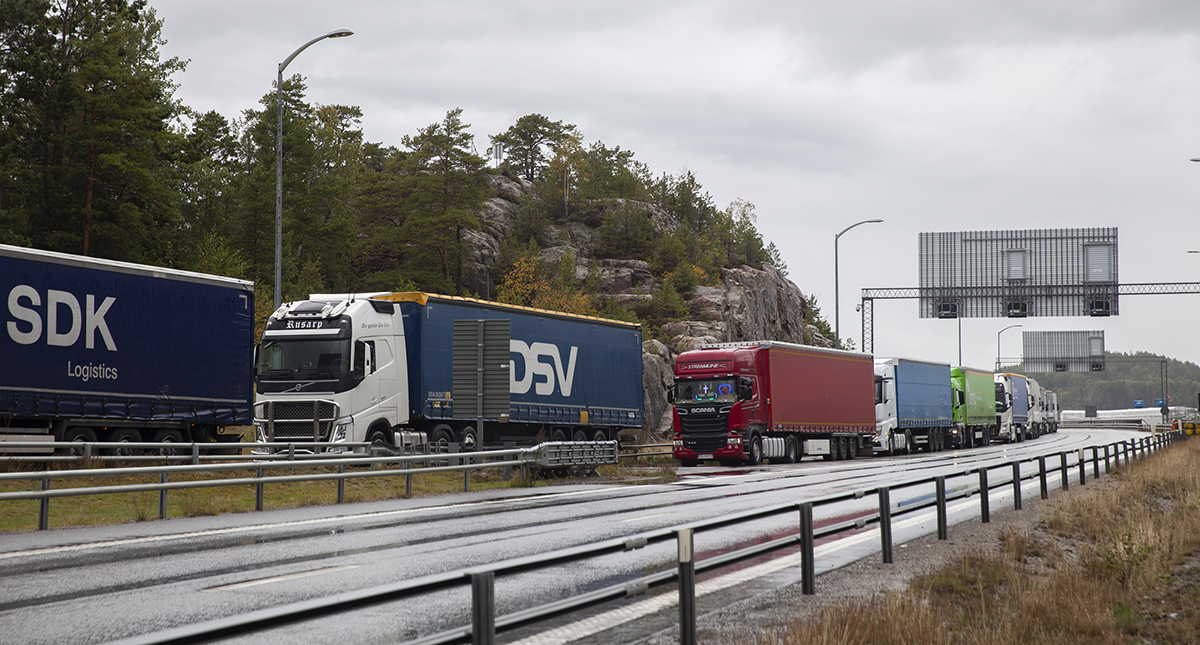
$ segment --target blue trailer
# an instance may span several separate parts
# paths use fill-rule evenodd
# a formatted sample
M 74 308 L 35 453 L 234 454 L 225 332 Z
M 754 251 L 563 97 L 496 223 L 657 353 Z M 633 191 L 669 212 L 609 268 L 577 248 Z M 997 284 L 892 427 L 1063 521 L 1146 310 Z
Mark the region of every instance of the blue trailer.
M 905 358 L 875 359 L 876 403 L 876 448 L 893 453 L 898 450 L 909 452 L 914 448 L 922 448 L 931 452 L 943 450 L 947 445 L 950 433 L 954 426 L 953 405 L 950 366 L 946 364 L 929 362 Z
M 254 290 L 251 282 L 197 273 L 0 245 L 0 292 L 5 298 L 0 345 L 4 368 L 0 373 L 0 438 L 9 441 L 184 441 L 239 440 L 238 434 L 221 435 L 224 426 L 249 425 L 252 400 Z
M 996 410 L 997 414 L 996 438 L 1011 442 L 1023 441 L 1029 426 L 1029 395 L 1028 384 L 1025 376 L 1013 373 L 1004 373 L 995 375 Z
M 332 442 L 365 441 L 380 445 L 459 442 L 467 448 L 549 440 L 615 440 L 621 428 L 640 428 L 644 424 L 641 333 L 636 324 L 458 297 L 407 291 L 403 293 L 313 294 L 305 301 L 284 304 L 268 322 L 260 351 L 255 419 L 261 439 L 301 439 Z

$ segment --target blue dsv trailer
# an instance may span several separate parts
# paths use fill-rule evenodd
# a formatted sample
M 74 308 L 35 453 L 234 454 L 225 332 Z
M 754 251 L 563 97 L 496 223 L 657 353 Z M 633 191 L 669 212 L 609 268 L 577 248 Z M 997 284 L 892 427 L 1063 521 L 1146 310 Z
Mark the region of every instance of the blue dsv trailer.
M 126 441 L 219 441 L 221 426 L 249 425 L 252 395 L 254 289 L 250 282 L 197 273 L 0 245 L 0 296 L 5 300 L 0 315 L 0 436 L 5 440 Z
M 468 448 L 549 440 L 615 440 L 621 428 L 640 428 L 644 424 L 641 334 L 636 324 L 422 292 L 382 293 L 312 294 L 308 300 L 284 304 L 267 323 L 259 355 L 255 421 L 260 438 L 370 443 L 380 445 L 457 442 Z

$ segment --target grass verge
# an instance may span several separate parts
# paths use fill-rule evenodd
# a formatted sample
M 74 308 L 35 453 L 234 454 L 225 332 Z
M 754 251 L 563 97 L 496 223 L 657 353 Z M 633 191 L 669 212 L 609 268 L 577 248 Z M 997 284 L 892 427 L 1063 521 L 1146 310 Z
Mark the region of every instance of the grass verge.
M 56 498 L 50 499 L 50 528 L 155 520 L 159 513 L 159 492 L 143 492 Z M 193 517 L 255 511 L 255 488 L 252 484 L 198 489 L 171 490 L 167 496 L 167 518 Z M 337 481 L 270 483 L 264 486 L 264 509 L 336 504 Z M 347 503 L 406 498 L 405 472 L 395 468 L 395 476 L 346 479 L 345 498 Z M 598 468 L 599 477 L 572 480 L 587 483 L 656 483 L 674 480 L 674 472 L 665 464 L 622 464 Z M 39 500 L 0 501 L 0 533 L 37 529 Z M 421 473 L 419 468 L 413 470 L 413 497 L 463 493 L 463 474 L 458 472 Z M 523 480 L 519 474 L 504 480 L 502 469 L 491 468 L 471 471 L 471 491 L 501 488 L 543 486 L 554 480 L 539 476 Z M 51 489 L 76 488 L 130 484 L 157 483 L 157 475 L 51 479 Z M 172 476 L 171 481 L 191 481 L 251 477 L 254 471 L 204 471 Z M 333 468 L 266 468 L 263 476 L 327 472 L 334 472 Z M 39 490 L 38 482 L 0 482 L 0 492 Z M 105 463 L 111 467 L 148 464 Z
M 759 634 L 754 642 L 761 644 L 946 644 L 1185 643 L 1200 643 L 1200 505 L 1200 441 L 1187 441 L 1114 472 L 1111 479 L 1082 493 L 1077 488 L 1069 498 L 1045 505 L 1045 515 L 1035 528 L 1002 530 L 994 543 L 965 548 L 941 569 L 916 577 L 905 591 L 880 594 L 870 599 L 825 607 L 810 615 Z

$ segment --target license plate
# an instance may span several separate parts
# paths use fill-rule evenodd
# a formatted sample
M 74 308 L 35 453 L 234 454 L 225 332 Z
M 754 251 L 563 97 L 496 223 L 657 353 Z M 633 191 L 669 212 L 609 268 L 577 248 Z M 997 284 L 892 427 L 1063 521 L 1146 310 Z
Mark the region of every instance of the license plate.
M 711 454 L 702 454 L 698 456 L 698 459 L 713 459 L 713 455 Z

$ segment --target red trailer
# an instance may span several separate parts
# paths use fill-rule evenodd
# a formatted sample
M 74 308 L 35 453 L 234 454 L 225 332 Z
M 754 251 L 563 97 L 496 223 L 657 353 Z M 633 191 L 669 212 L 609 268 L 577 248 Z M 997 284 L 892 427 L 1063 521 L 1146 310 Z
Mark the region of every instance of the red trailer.
M 875 432 L 874 369 L 871 355 L 770 341 L 710 345 L 678 355 L 674 366 L 674 455 L 685 467 L 706 460 L 719 460 L 723 465 L 756 464 L 765 458 L 793 463 L 805 455 L 821 455 L 828 460 L 851 459 L 861 454 L 870 455 Z

